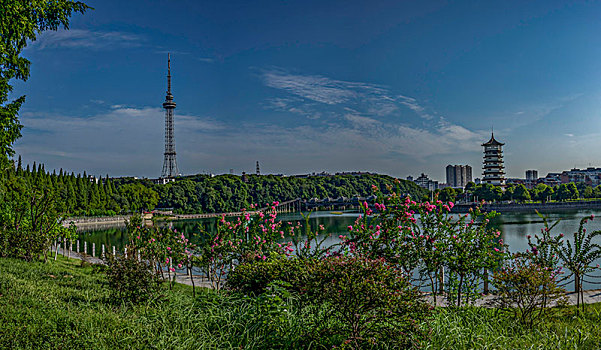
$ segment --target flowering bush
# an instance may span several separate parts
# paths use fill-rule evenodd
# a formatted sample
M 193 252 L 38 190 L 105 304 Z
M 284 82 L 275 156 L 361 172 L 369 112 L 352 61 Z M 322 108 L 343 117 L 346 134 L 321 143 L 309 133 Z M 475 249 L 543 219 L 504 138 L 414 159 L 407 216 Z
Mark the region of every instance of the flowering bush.
M 455 216 L 449 214 L 455 204 L 438 201 L 417 203 L 408 197 L 403 198 L 398 191 L 385 197 L 376 187 L 374 191 L 377 195 L 377 201 L 372 208 L 366 203 L 362 204 L 363 214 L 349 229 L 348 236 L 341 236 L 345 253 L 363 256 L 373 259 L 384 258 L 387 262 L 398 265 L 407 275 L 417 271 L 428 279 L 431 289 L 434 294 L 443 287 L 441 283 L 441 268 L 446 267 L 450 273 L 446 291 L 456 300 L 457 307 L 463 303 L 462 296 L 466 294 L 471 298 L 477 295 L 477 282 L 482 278 L 484 269 L 495 269 L 505 257 L 506 249 L 498 231 L 492 229 L 487 225 L 495 213 L 483 214 L 477 209 L 472 211 L 471 215 Z
M 588 232 L 584 226 L 588 221 L 594 219 L 594 214 L 581 219 L 579 226 L 578 231 L 573 234 L 573 240 L 571 243 L 569 240 L 561 241 L 556 250 L 560 260 L 565 268 L 570 272 L 565 278 L 573 277 L 575 282 L 575 292 L 578 293 L 577 302 L 578 307 L 581 302 L 584 309 L 583 296 L 583 286 L 584 278 L 588 276 L 592 277 L 591 272 L 599 269 L 599 264 L 595 265 L 592 263 L 601 257 L 601 246 L 596 243 L 591 243 L 594 238 L 601 235 L 601 231 L 596 231 Z
M 536 261 L 524 256 L 516 255 L 512 260 L 503 267 L 495 271 L 493 275 L 493 283 L 497 291 L 498 297 L 494 302 L 495 306 L 509 309 L 514 314 L 514 318 L 530 328 L 538 321 L 548 308 L 546 307 L 565 303 L 565 289 L 558 287 L 557 278 L 560 273 L 558 269 L 554 269 L 538 264 Z
M 205 273 L 215 289 L 220 289 L 227 275 L 237 265 L 249 261 L 264 260 L 282 255 L 290 255 L 293 250 L 291 241 L 285 244 L 278 242 L 284 238 L 284 233 L 281 222 L 276 221 L 277 214 L 276 207 L 279 203 L 275 201 L 268 211 L 249 212 L 243 209 L 243 215 L 234 221 L 229 221 L 222 217 L 217 224 L 215 232 L 201 231 L 202 243 L 199 250 L 198 264 Z M 257 207 L 253 205 L 251 209 Z
M 140 254 L 140 258 L 148 261 L 154 268 L 157 276 L 161 276 L 161 279 L 165 279 L 165 272 L 166 270 L 170 288 L 171 288 L 174 281 L 176 268 L 190 267 L 192 266 L 194 247 L 184 235 L 168 227 L 158 227 L 154 226 L 150 227 L 142 226 L 139 217 L 134 216 L 127 225 L 131 240 L 132 251 L 130 253 L 132 256 Z
M 537 211 L 537 214 L 543 221 L 544 226 L 541 230 L 540 235 L 535 233 L 534 237 L 527 235 L 529 249 L 525 253 L 534 263 L 540 266 L 549 268 L 550 269 L 557 269 L 559 262 L 559 257 L 556 252 L 562 243 L 563 234 L 554 237 L 550 234 L 553 229 L 560 221 L 558 220 L 551 224 L 549 223 L 548 218 Z
M 305 221 L 304 225 L 301 225 L 298 221 L 295 226 L 292 222 L 287 222 L 287 232 L 289 236 L 285 237 L 290 239 L 295 249 L 290 250 L 290 245 L 285 246 L 286 252 L 289 256 L 291 252 L 294 252 L 295 257 L 301 259 L 312 259 L 321 258 L 329 256 L 338 244 L 336 244 L 325 247 L 324 242 L 332 235 L 324 235 L 325 229 L 324 225 L 319 225 L 316 230 L 312 230 L 309 220 L 310 218 L 310 213 L 306 215 L 302 213 L 301 214 Z

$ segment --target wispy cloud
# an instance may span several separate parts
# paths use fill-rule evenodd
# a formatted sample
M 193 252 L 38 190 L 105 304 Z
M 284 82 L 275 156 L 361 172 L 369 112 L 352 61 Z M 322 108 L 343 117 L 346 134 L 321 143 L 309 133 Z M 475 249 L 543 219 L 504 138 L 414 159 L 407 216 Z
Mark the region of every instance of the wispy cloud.
M 416 99 L 411 97 L 400 95 L 399 94 L 398 98 L 401 104 L 407 107 L 413 111 L 418 115 L 423 118 L 429 120 L 433 118 L 432 114 L 427 113 L 424 107 L 420 105 Z
M 336 150 L 353 149 L 352 153 L 358 157 L 395 158 L 411 159 L 415 162 L 422 162 L 428 159 L 456 154 L 471 153 L 475 155 L 480 151 L 480 144 L 486 136 L 483 132 L 474 131 L 445 119 L 416 98 L 396 93 L 386 86 L 360 82 L 352 82 L 333 79 L 318 75 L 306 75 L 294 73 L 278 68 L 263 72 L 261 77 L 266 86 L 283 91 L 285 95 L 268 99 L 266 107 L 279 112 L 309 116 L 314 112 L 323 113 L 319 123 L 311 123 L 311 132 L 321 140 L 335 140 L 335 143 L 322 146 L 332 152 Z M 313 148 L 305 143 L 304 149 Z
M 84 48 L 94 50 L 117 49 L 140 46 L 146 41 L 143 36 L 131 33 L 114 31 L 95 31 L 79 29 L 72 29 L 68 30 L 46 31 L 39 36 L 38 40 L 33 43 L 33 47 L 39 50 L 57 48 Z
M 357 88 L 365 88 L 370 89 L 371 87 L 367 85 L 346 82 L 315 75 L 297 75 L 288 73 L 282 70 L 272 70 L 264 72 L 263 78 L 266 85 L 273 88 L 284 90 L 292 94 L 311 100 L 322 103 L 331 105 L 343 103 L 357 97 L 358 93 L 354 90 Z
M 434 114 L 430 112 L 414 98 L 408 96 L 395 94 L 388 87 L 376 84 L 338 80 L 319 75 L 307 75 L 291 73 L 283 69 L 278 68 L 262 71 L 262 78 L 265 85 L 272 88 L 278 89 L 290 94 L 290 97 L 270 99 L 273 109 L 284 111 L 293 107 L 297 110 L 303 110 L 307 116 L 312 114 L 305 112 L 309 109 L 321 111 L 325 108 L 345 108 L 349 107 L 359 111 L 363 114 L 376 117 L 384 117 L 394 115 L 400 116 L 404 115 L 402 110 L 409 111 L 423 119 L 429 120 L 434 118 Z M 338 115 L 343 116 L 343 112 Z

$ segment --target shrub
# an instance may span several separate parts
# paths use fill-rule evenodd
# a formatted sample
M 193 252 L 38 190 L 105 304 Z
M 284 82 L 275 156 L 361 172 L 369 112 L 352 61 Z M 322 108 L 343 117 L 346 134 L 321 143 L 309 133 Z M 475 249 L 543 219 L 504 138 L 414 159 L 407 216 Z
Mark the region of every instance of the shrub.
M 553 270 L 548 267 L 539 265 L 532 260 L 526 257 L 516 256 L 513 261 L 506 266 L 494 272 L 493 277 L 493 283 L 498 292 L 498 298 L 492 303 L 499 307 L 505 308 L 509 308 L 514 314 L 515 319 L 520 321 L 522 324 L 532 328 L 536 320 L 540 320 L 547 309 L 547 306 L 553 306 L 553 304 L 561 304 L 565 302 L 565 289 L 558 287 L 557 278 L 560 270 Z
M 147 263 L 136 259 L 134 254 L 129 254 L 127 258 L 121 255 L 114 256 L 109 254 L 105 261 L 107 264 L 106 274 L 111 293 L 111 299 L 116 302 L 121 301 L 126 301 L 134 303 L 142 302 L 148 299 L 154 295 L 158 289 L 158 277 Z
M 286 282 L 289 289 L 297 291 L 300 291 L 306 277 L 311 261 L 305 261 L 295 258 L 293 259 L 281 258 L 263 261 L 264 260 L 249 261 L 239 265 L 228 275 L 226 285 L 229 289 L 237 291 L 247 295 L 259 295 L 265 292 L 270 284 L 275 281 L 279 281 Z
M 323 334 L 341 334 L 345 338 L 343 344 L 352 348 L 381 347 L 417 347 L 426 335 L 425 321 L 431 317 L 431 309 L 422 298 L 418 290 L 411 286 L 408 279 L 397 266 L 388 264 L 384 259 L 368 259 L 360 257 L 347 257 L 341 256 L 325 259 L 312 266 L 307 285 L 307 297 L 311 300 L 329 305 L 331 309 L 331 317 L 339 322 L 327 322 L 333 329 L 323 329 Z

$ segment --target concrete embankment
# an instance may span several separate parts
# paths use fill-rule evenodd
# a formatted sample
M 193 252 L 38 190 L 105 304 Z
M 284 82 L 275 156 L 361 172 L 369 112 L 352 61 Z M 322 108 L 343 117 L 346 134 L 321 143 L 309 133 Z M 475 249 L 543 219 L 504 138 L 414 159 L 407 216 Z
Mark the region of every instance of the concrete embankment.
M 494 203 L 490 204 L 486 204 L 482 206 L 482 210 L 486 212 L 495 211 L 500 213 L 513 212 L 533 213 L 536 211 L 543 212 L 573 211 L 580 210 L 584 210 L 601 209 L 601 201 L 578 201 L 574 202 L 556 202 L 541 204 L 543 203 L 526 203 L 520 204 L 516 203 L 506 204 L 498 204 Z M 453 207 L 452 212 L 455 213 L 468 213 L 470 208 L 474 208 L 478 205 L 475 203 L 471 203 L 467 204 L 458 204 Z
M 122 215 L 118 216 L 96 217 L 73 217 L 64 219 L 62 223 L 63 226 L 68 227 L 72 223 L 76 225 L 79 230 L 84 227 L 87 229 L 93 229 L 95 228 L 100 229 L 108 227 L 125 226 L 125 222 L 131 218 L 131 215 Z

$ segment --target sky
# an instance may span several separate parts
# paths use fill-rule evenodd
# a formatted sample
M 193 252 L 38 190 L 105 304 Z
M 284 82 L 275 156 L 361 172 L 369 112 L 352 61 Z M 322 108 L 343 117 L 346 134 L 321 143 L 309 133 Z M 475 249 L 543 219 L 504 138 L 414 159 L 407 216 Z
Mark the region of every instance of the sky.
M 33 62 L 29 81 L 15 81 L 13 97 L 28 96 L 20 112 L 23 136 L 14 147 L 25 163 L 45 163 L 45 168 L 112 176 L 159 177 L 162 168 L 164 147 L 164 112 L 161 105 L 165 98 L 167 53 L 171 52 L 172 89 L 175 100 L 175 134 L 178 166 L 182 174 L 255 172 L 255 162 L 259 160 L 262 173 L 301 174 L 314 172 L 369 171 L 401 177 L 423 173 L 444 182 L 446 164 L 470 164 L 475 177 L 481 177 L 482 147 L 494 129 L 495 138 L 504 143 L 507 176 L 523 178 L 526 169 L 537 169 L 540 175 L 576 167 L 601 166 L 601 1 L 353 1 L 295 1 L 89 0 L 93 10 L 73 16 L 69 31 L 43 32 L 22 54 Z

